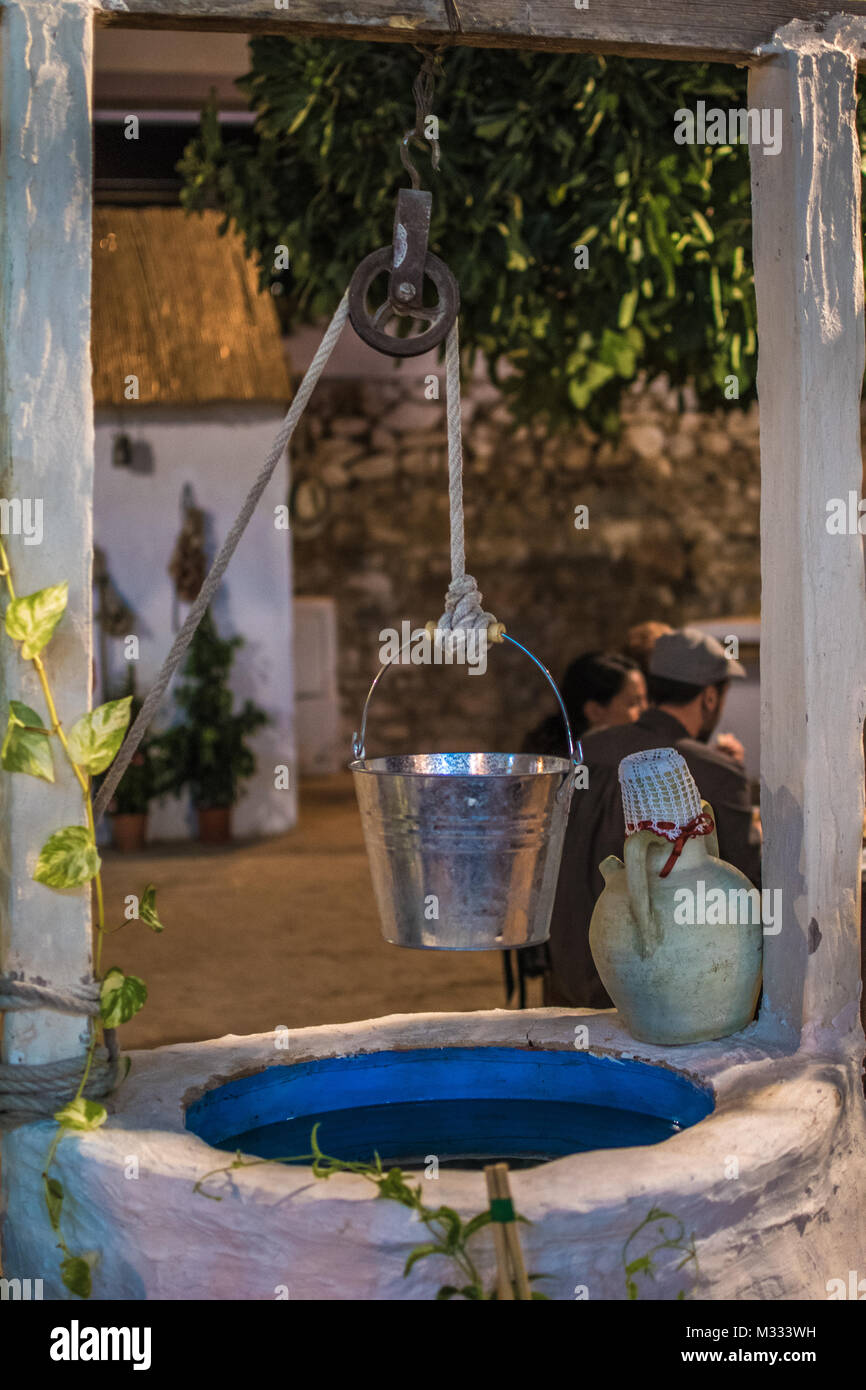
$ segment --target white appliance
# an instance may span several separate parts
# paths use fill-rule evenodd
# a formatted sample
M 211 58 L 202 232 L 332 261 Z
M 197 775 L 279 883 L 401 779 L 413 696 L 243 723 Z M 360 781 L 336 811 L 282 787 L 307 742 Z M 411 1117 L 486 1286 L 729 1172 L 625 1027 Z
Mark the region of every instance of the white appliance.
M 348 745 L 343 749 L 339 733 L 339 711 L 337 681 L 337 625 L 335 600 L 329 597 L 306 596 L 294 598 L 294 655 L 298 770 L 302 776 L 331 774 L 340 770 L 349 760 Z

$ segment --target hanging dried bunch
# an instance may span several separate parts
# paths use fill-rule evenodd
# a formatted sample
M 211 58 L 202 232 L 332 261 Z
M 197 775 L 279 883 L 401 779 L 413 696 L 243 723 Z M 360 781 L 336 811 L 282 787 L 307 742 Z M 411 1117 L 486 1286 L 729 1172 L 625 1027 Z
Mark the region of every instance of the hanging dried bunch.
M 135 614 L 116 586 L 109 573 L 105 552 L 98 546 L 94 546 L 93 557 L 93 583 L 97 590 L 99 597 L 98 610 L 94 618 L 109 637 L 122 637 L 132 630 L 135 619 Z
M 168 571 L 174 583 L 177 597 L 184 602 L 192 602 L 198 594 L 206 573 L 206 562 L 204 528 L 204 514 L 202 510 L 193 506 L 187 506 L 184 513 L 184 519 L 170 559 Z

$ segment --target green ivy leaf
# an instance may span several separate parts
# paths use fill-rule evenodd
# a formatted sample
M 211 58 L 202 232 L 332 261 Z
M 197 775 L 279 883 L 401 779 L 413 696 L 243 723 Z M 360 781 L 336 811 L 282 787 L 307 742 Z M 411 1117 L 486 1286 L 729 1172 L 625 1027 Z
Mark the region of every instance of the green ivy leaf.
M 492 1216 L 489 1209 L 478 1214 L 466 1223 L 463 1234 L 464 1238 L 464 1242 L 492 1221 Z
M 133 975 L 125 975 L 121 969 L 114 967 L 107 972 L 102 982 L 100 994 L 101 1013 L 104 1025 L 109 1028 L 115 1028 L 128 1021 L 142 1008 L 147 998 L 147 987 L 141 979 Z
M 426 1243 L 415 1247 L 410 1253 L 404 1266 L 403 1277 L 407 1277 L 416 1262 L 428 1256 L 438 1254 L 442 1255 L 446 1253 L 439 1244 L 431 1243 Z
M 632 324 L 636 307 L 638 302 L 638 289 L 633 289 L 628 291 L 623 295 L 619 305 L 618 318 L 618 327 L 623 330 Z
M 150 883 L 145 889 L 140 900 L 139 917 L 142 922 L 155 932 L 160 933 L 165 929 L 159 917 L 156 907 L 156 886 Z
M 452 1208 L 445 1206 L 441 1206 L 430 1213 L 429 1219 L 438 1221 L 447 1227 L 444 1239 L 444 1248 L 447 1253 L 451 1253 L 458 1248 L 463 1230 L 462 1221 L 458 1213 Z
M 58 1179 L 51 1177 L 43 1176 L 43 1184 L 46 1204 L 52 1227 L 55 1232 L 59 1231 L 62 1205 L 64 1196 L 64 1191 L 62 1185 Z
M 39 714 L 24 703 L 11 700 L 7 728 L 0 755 L 0 762 L 6 771 L 26 773 L 50 782 L 54 781 L 53 761 L 50 744 L 50 730 L 45 727 Z
M 68 737 L 70 752 L 74 762 L 92 775 L 105 771 L 114 758 L 122 742 L 130 717 L 132 695 L 102 705 L 78 719 L 70 731 Z
M 92 1278 L 90 1265 L 86 1259 L 76 1256 L 68 1256 L 61 1263 L 61 1273 L 62 1281 L 65 1287 L 82 1299 L 87 1299 L 91 1296 L 92 1288 Z
M 378 1196 L 382 1198 L 389 1198 L 395 1200 L 406 1206 L 414 1206 L 414 1200 L 411 1190 L 405 1181 L 402 1172 L 399 1168 L 390 1169 L 384 1178 L 378 1182 Z
M 80 1097 L 68 1103 L 59 1111 L 54 1114 L 54 1119 L 62 1126 L 73 1130 L 87 1132 L 92 1131 L 104 1124 L 107 1118 L 107 1111 L 101 1103 Z
M 706 243 L 711 244 L 715 240 L 713 231 L 705 216 L 699 210 L 692 210 L 692 218 L 699 229 Z
M 510 117 L 506 117 L 480 122 L 475 127 L 474 134 L 477 139 L 486 140 L 495 140 L 502 136 L 510 123 Z
M 67 826 L 51 835 L 41 849 L 33 877 L 37 881 L 51 887 L 61 889 L 79 886 L 91 880 L 100 869 L 101 859 L 88 829 L 80 826 Z
M 29 660 L 39 654 L 49 641 L 67 605 L 68 593 L 68 584 L 64 582 L 11 601 L 6 609 L 5 624 L 7 634 L 16 641 L 22 642 L 22 656 Z

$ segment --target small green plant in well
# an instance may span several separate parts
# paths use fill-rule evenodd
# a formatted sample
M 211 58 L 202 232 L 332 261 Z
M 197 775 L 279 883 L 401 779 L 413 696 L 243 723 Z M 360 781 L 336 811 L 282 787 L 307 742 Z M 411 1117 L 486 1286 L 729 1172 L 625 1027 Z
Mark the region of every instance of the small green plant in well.
M 622 1256 L 628 1300 L 637 1300 L 639 1296 L 638 1277 L 654 1280 L 659 1269 L 659 1263 L 656 1257 L 664 1251 L 680 1252 L 683 1257 L 675 1266 L 677 1272 L 693 1260 L 695 1281 L 700 1277 L 694 1232 L 687 1241 L 684 1224 L 679 1218 L 660 1208 L 653 1207 L 644 1219 L 629 1235 L 623 1247 Z M 630 1253 L 630 1249 L 642 1234 L 644 1238 L 640 1243 L 643 1248 L 641 1255 Z M 679 1289 L 676 1299 L 683 1300 L 686 1296 L 686 1289 Z
M 411 1182 L 399 1167 L 385 1168 L 376 1153 L 373 1163 L 347 1161 L 327 1155 L 320 1149 L 317 1136 L 320 1125 L 316 1123 L 311 1133 L 311 1153 L 277 1158 L 247 1158 L 239 1150 L 230 1163 L 210 1170 L 195 1185 L 195 1191 L 212 1200 L 221 1201 L 221 1196 L 205 1190 L 205 1185 L 215 1176 L 247 1168 L 276 1163 L 309 1161 L 315 1178 L 326 1179 L 337 1173 L 354 1173 L 374 1185 L 379 1198 L 393 1200 L 413 1213 L 413 1217 L 425 1227 L 428 1239 L 419 1243 L 408 1253 L 403 1272 L 405 1278 L 420 1260 L 434 1256 L 451 1259 L 455 1272 L 455 1282 L 441 1285 L 436 1295 L 437 1300 L 449 1300 L 456 1297 L 474 1301 L 497 1300 L 497 1289 L 487 1290 L 469 1247 L 470 1241 L 492 1221 L 490 1210 L 485 1210 L 464 1221 L 456 1210 L 446 1205 L 428 1206 L 424 1201 L 422 1184 Z M 533 1299 L 547 1299 L 543 1293 L 534 1290 Z M 527 1224 L 526 1218 L 516 1215 L 514 1219 Z M 529 1275 L 531 1280 L 538 1280 L 542 1275 Z

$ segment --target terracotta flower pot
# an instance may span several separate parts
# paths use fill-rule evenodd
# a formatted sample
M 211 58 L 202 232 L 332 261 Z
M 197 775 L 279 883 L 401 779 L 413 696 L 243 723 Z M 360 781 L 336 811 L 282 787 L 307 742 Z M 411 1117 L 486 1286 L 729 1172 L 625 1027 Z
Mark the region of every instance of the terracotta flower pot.
M 214 844 L 223 844 L 228 842 L 232 839 L 231 818 L 231 807 L 197 807 L 199 835 L 200 842 Z
M 127 813 L 113 814 L 111 820 L 113 845 L 120 853 L 131 853 L 140 851 L 145 847 L 147 827 L 147 812 L 141 813 Z

